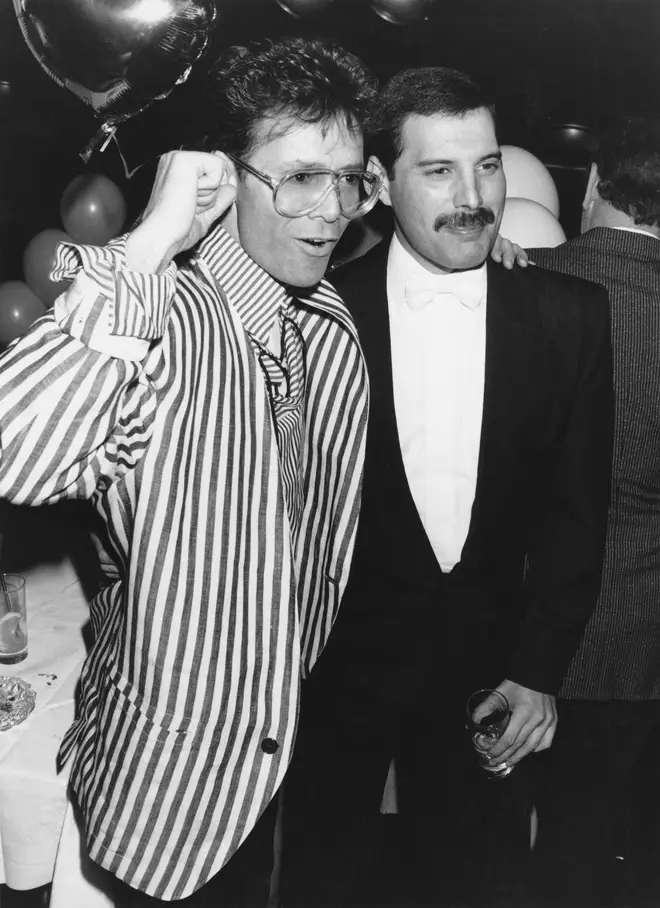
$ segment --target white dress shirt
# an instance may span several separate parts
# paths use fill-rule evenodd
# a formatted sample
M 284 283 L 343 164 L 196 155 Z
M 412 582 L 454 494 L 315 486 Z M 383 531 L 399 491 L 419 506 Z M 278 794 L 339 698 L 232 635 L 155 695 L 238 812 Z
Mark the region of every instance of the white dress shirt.
M 387 280 L 395 411 L 400 445 L 406 474 L 414 502 L 441 568 L 447 572 L 458 562 L 468 533 L 476 486 L 484 394 L 486 303 L 486 265 L 475 271 L 434 276 L 410 255 L 395 236 L 389 250 Z M 430 291 L 421 293 L 422 306 L 410 301 L 411 291 L 424 282 Z M 465 295 L 457 282 L 470 284 Z M 458 291 L 466 302 L 461 302 L 451 290 Z

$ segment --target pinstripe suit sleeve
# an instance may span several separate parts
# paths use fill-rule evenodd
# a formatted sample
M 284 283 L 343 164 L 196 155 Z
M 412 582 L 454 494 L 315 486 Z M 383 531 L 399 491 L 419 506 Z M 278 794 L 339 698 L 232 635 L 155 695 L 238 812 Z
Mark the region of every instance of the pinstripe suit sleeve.
M 513 657 L 509 677 L 526 687 L 552 694 L 557 692 L 578 646 L 588 619 L 596 604 L 600 590 L 610 494 L 614 415 L 612 353 L 608 299 L 605 289 L 581 281 L 568 308 L 578 320 L 579 361 L 573 397 L 562 436 L 558 441 L 553 465 L 530 536 L 528 551 L 528 568 L 524 588 L 527 605 L 518 648 Z M 576 325 L 566 320 L 562 330 L 573 333 Z
M 142 454 L 151 431 L 156 397 L 141 362 L 151 343 L 163 335 L 175 287 L 174 267 L 161 276 L 130 273 L 123 266 L 125 237 L 103 248 L 63 244 L 59 249 L 53 280 L 74 279 L 52 309 L 0 358 L 0 496 L 19 504 L 37 505 L 67 497 L 90 497 L 97 488 L 107 487 L 133 467 Z

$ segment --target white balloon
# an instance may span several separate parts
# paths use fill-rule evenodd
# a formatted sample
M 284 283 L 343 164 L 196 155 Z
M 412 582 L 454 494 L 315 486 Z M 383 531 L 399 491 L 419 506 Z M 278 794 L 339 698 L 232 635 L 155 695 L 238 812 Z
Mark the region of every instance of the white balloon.
M 566 236 L 557 218 L 546 208 L 533 200 L 522 198 L 507 198 L 500 227 L 500 235 L 523 247 L 554 247 L 566 241 Z
M 530 199 L 542 205 L 558 218 L 559 215 L 559 198 L 556 186 L 549 171 L 541 161 L 528 151 L 520 147 L 504 144 L 501 148 L 503 167 L 507 182 L 507 197 L 524 198 Z

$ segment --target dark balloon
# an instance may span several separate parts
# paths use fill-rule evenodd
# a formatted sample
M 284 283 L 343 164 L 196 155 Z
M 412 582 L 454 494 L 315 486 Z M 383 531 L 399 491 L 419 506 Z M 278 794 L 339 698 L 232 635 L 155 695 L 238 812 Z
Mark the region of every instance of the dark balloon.
M 433 0 L 372 0 L 372 9 L 382 18 L 391 23 L 403 25 L 428 18 L 431 6 Z
M 16 14 L 25 40 L 42 67 L 56 82 L 72 91 L 85 102 L 111 127 L 141 111 L 156 99 L 166 96 L 176 85 L 186 79 L 192 66 L 204 51 L 215 16 L 215 4 L 210 0 L 13 0 Z
M 23 256 L 23 271 L 26 283 L 46 307 L 50 307 L 58 296 L 69 286 L 70 281 L 54 282 L 50 280 L 50 274 L 55 264 L 56 252 L 57 247 L 60 242 L 72 242 L 71 237 L 62 231 L 54 229 L 47 229 L 36 235 L 29 243 Z
M 120 234 L 126 215 L 126 206 L 122 193 L 112 181 L 102 174 L 87 173 L 77 177 L 66 187 L 61 200 L 60 213 L 64 229 L 75 242 L 92 245 L 104 245 L 111 239 Z
M 279 6 L 287 12 L 297 18 L 311 14 L 316 14 L 327 8 L 335 0 L 276 0 Z
M 46 308 L 41 301 L 26 284 L 20 281 L 9 281 L 0 285 L 0 345 L 6 345 L 16 338 L 22 336 L 34 321 L 45 313 Z

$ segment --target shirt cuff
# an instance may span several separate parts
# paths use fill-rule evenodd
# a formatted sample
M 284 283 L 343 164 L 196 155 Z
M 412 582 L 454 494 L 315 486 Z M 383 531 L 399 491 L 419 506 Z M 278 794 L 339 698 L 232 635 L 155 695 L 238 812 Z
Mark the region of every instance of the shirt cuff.
M 173 262 L 163 274 L 132 272 L 125 267 L 125 252 L 126 234 L 103 247 L 83 246 L 64 242 L 58 246 L 55 266 L 50 277 L 53 281 L 72 280 L 71 286 L 55 300 L 54 317 L 61 329 L 91 348 L 115 357 L 132 360 L 144 359 L 151 342 L 164 336 L 171 303 L 176 289 L 176 266 Z

